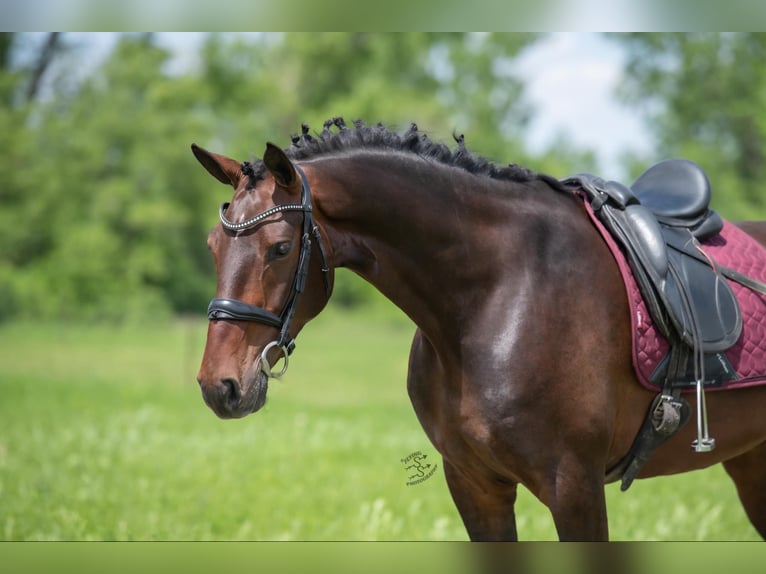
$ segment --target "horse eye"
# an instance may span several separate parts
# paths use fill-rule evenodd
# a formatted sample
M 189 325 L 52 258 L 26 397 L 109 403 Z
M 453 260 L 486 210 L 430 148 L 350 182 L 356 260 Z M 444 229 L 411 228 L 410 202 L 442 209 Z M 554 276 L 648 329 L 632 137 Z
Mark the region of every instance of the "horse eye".
M 291 247 L 291 242 L 287 241 L 283 242 L 277 243 L 271 246 L 269 250 L 269 258 L 272 259 L 280 258 L 285 256 L 290 253 Z

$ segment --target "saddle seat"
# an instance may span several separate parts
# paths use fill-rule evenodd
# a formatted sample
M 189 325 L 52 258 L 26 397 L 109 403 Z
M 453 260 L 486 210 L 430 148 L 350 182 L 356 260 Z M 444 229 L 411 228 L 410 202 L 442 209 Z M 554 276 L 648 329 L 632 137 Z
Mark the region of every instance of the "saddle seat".
M 675 220 L 689 222 L 693 222 L 704 217 L 708 211 L 711 194 L 711 186 L 703 169 L 697 164 L 691 161 L 680 159 L 671 159 L 656 164 L 645 171 L 630 187 L 640 202 L 660 219 L 670 224 Z

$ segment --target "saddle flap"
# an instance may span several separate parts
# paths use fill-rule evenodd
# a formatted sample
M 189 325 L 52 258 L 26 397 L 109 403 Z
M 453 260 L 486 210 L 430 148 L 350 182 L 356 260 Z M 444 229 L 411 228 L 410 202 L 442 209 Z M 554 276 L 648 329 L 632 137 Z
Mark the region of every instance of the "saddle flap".
M 679 334 L 686 344 L 693 348 L 696 340 L 705 353 L 716 353 L 726 350 L 736 343 L 742 331 L 742 320 L 740 308 L 735 295 L 727 281 L 704 259 L 698 258 L 699 254 L 687 253 L 675 247 L 675 230 L 665 230 L 669 245 L 673 246 L 668 252 L 669 266 L 670 270 L 663 289 L 666 302 L 669 308 L 669 316 L 675 325 Z

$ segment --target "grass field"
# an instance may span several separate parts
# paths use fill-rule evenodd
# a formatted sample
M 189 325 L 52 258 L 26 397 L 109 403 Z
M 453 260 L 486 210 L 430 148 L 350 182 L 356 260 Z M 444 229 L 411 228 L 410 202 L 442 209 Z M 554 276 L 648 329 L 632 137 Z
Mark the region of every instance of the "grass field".
M 194 379 L 203 348 L 206 324 L 200 319 L 124 327 L 14 324 L 0 326 L 0 540 L 464 540 L 468 539 L 448 493 L 437 455 L 420 428 L 407 398 L 405 380 L 412 325 L 385 309 L 365 317 L 329 310 L 304 329 L 285 382 L 271 382 L 267 407 L 255 415 L 237 421 L 220 421 L 205 407 Z M 719 466 L 702 472 L 635 483 L 625 494 L 612 484 L 607 489 L 611 537 L 615 540 L 754 540 L 759 538 L 745 517 L 733 486 Z M 555 540 L 556 534 L 546 509 L 523 489 L 516 509 L 521 540 Z M 409 486 L 402 458 L 421 450 L 440 466 L 429 480 Z

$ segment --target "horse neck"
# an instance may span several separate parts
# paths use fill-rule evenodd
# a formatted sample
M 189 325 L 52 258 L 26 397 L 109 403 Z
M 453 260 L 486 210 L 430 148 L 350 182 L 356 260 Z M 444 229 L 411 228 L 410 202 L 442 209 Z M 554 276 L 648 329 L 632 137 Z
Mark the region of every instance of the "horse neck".
M 459 322 L 466 319 L 475 299 L 485 296 L 487 287 L 498 274 L 497 261 L 490 255 L 495 249 L 521 250 L 526 229 L 533 225 L 541 210 L 533 192 L 521 184 L 475 176 L 464 170 L 398 154 L 393 157 L 372 153 L 365 156 L 320 160 L 308 165 L 320 174 L 321 184 L 316 186 L 317 218 L 329 239 L 334 267 L 347 267 L 368 281 L 400 308 L 426 333 L 445 329 L 445 321 Z M 509 229 L 516 240 L 509 241 Z

